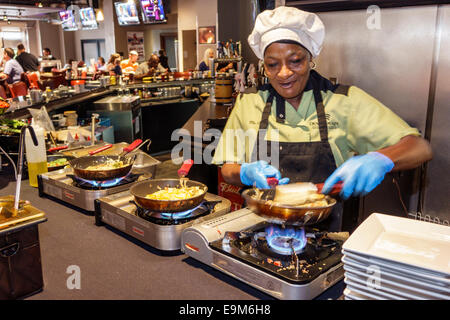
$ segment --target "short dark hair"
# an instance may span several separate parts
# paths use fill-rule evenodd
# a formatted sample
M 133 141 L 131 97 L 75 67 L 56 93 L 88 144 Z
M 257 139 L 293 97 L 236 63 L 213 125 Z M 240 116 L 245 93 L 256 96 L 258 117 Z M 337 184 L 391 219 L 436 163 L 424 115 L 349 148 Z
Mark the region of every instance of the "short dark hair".
M 11 59 L 13 59 L 15 55 L 14 50 L 11 48 L 5 48 L 4 51 Z
M 24 50 L 25 48 L 23 44 L 21 43 L 17 45 L 17 49 L 20 50 Z
M 43 51 L 47 51 L 47 52 L 51 53 L 51 50 L 48 48 L 44 48 Z

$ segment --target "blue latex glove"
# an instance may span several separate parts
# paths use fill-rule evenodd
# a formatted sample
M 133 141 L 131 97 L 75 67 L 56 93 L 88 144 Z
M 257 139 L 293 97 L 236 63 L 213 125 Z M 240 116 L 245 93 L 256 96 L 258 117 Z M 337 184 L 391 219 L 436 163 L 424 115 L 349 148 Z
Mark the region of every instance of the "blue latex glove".
M 261 189 L 269 189 L 270 187 L 267 182 L 267 178 L 271 177 L 275 177 L 278 181 L 279 184 L 286 184 L 289 182 L 289 178 L 281 178 L 281 173 L 274 167 L 268 164 L 266 161 L 261 160 L 256 162 L 248 163 L 242 163 L 240 171 L 240 176 L 241 182 L 245 185 L 251 186 L 255 186 Z
M 351 158 L 345 162 L 338 168 L 334 172 L 325 182 L 322 191 L 325 194 L 329 192 L 336 183 L 343 180 L 343 187 L 340 194 L 343 199 L 347 199 L 351 196 L 363 196 L 372 191 L 375 187 L 379 185 L 384 178 L 385 174 L 393 170 L 394 164 L 390 158 L 378 152 L 371 152 L 365 155 L 356 156 Z

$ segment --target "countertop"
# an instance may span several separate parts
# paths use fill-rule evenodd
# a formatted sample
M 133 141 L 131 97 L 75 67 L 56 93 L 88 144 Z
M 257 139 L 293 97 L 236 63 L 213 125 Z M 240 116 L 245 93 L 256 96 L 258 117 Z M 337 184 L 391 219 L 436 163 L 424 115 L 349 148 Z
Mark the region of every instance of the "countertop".
M 29 200 L 33 206 L 44 211 L 48 220 L 39 225 L 39 230 L 44 286 L 43 291 L 28 298 L 30 300 L 82 300 L 127 299 L 142 300 L 147 299 L 178 300 L 272 300 L 273 298 L 239 281 L 197 261 L 180 252 L 175 255 L 168 255 L 141 242 L 109 226 L 98 227 L 94 223 L 94 216 L 79 211 L 66 205 L 47 198 L 40 198 L 37 189 L 30 186 L 25 179 L 22 183 L 21 199 Z M 0 174 L 0 191 L 2 195 L 14 194 L 16 184 L 4 169 Z M 66 272 L 70 266 L 79 266 L 81 276 L 81 289 L 68 289 L 66 284 L 71 274 Z M 321 295 L 320 299 L 326 299 L 331 296 L 335 299 L 341 295 L 343 290 L 342 282 Z
M 28 298 L 32 300 L 76 299 L 150 299 L 237 300 L 272 299 L 272 298 L 181 253 L 166 257 L 162 252 L 108 226 L 97 227 L 94 223 L 94 217 L 47 198 L 39 198 L 37 189 L 30 186 L 25 179 L 22 183 L 21 199 L 28 199 L 32 205 L 45 212 L 48 221 L 40 224 L 39 229 L 44 285 L 43 291 Z M 67 268 L 73 265 L 79 266 L 81 273 L 81 289 L 69 290 L 65 284 L 71 274 L 66 273 Z M 15 194 L 15 181 L 8 182 L 3 172 L 0 175 L 0 188 L 2 195 Z

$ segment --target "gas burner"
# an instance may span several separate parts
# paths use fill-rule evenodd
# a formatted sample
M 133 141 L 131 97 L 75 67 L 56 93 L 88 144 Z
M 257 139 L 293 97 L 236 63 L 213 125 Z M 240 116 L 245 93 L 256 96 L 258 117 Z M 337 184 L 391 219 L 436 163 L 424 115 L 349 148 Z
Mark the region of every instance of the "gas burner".
M 183 212 L 165 213 L 155 212 L 141 208 L 132 200 L 131 203 L 135 204 L 137 208 L 135 214 L 140 217 L 148 221 L 161 225 L 174 225 L 183 224 L 188 222 L 192 220 L 206 215 L 213 211 L 216 204 L 220 203 L 220 201 L 203 201 L 201 204 L 194 208 Z
M 189 218 L 198 207 L 195 207 L 195 208 L 181 212 L 164 213 L 160 213 L 161 218 L 168 219 L 178 220 L 177 219 Z
M 334 241 L 325 243 L 318 241 L 315 237 L 317 233 L 317 239 L 321 233 L 310 230 L 306 230 L 301 228 L 285 228 L 265 222 L 248 229 L 237 232 L 226 232 L 224 238 L 213 242 L 213 247 L 259 269 L 269 272 L 277 277 L 297 283 L 307 282 L 313 279 L 333 266 L 340 261 L 340 242 Z
M 102 181 L 95 181 L 83 179 L 72 174 L 67 174 L 67 177 L 70 177 L 73 181 L 75 186 L 79 187 L 83 189 L 92 190 L 100 190 L 114 187 L 122 185 L 129 183 L 134 182 L 138 179 L 140 175 L 136 174 L 129 173 L 128 175 L 110 180 Z
M 266 234 L 266 240 L 269 248 L 278 254 L 284 255 L 288 255 L 297 254 L 303 251 L 307 243 L 307 239 L 303 228 L 284 228 L 274 225 L 270 225 L 272 226 L 267 227 L 265 232 Z

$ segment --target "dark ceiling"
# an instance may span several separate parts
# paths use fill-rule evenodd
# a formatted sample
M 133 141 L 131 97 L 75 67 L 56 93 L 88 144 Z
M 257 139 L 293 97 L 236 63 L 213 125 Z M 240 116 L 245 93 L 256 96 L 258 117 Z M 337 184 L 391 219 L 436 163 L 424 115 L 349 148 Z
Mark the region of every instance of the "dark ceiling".
M 86 0 L 41 0 L 43 1 L 35 0 L 1 0 L 0 5 L 11 5 L 34 6 L 38 6 L 41 2 L 43 7 L 59 7 L 68 6 L 72 4 L 81 6 L 85 5 L 85 6 L 89 5 L 90 1 L 92 4 L 92 1 Z

